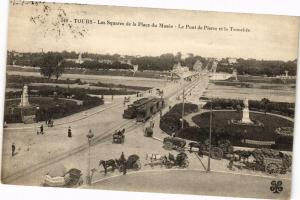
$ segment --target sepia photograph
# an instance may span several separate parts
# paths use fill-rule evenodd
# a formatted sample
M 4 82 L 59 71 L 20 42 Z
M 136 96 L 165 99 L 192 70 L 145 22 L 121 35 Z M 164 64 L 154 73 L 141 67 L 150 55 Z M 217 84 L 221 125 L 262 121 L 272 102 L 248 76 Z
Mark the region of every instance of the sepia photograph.
M 45 187 L 136 192 L 269 199 L 291 199 L 294 137 L 297 71 L 300 17 L 294 16 L 151 8 L 9 0 L 9 7 L 5 75 L 6 79 L 3 124 L 1 175 L 1 184 Z

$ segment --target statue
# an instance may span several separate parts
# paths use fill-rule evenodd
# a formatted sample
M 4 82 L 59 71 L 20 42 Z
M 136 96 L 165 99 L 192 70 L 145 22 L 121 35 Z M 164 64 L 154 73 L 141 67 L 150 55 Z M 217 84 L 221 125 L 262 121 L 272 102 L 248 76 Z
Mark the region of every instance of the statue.
M 248 99 L 246 97 L 243 102 L 243 103 L 246 109 L 247 107 L 247 110 L 249 106 L 248 102 Z
M 30 107 L 28 96 L 28 86 L 26 85 L 24 85 L 21 97 L 21 101 L 19 106 L 24 108 L 25 107 Z
M 251 124 L 253 123 L 250 118 L 249 115 L 249 107 L 248 100 L 246 97 L 243 102 L 244 106 L 243 112 L 243 116 L 241 122 L 244 124 Z

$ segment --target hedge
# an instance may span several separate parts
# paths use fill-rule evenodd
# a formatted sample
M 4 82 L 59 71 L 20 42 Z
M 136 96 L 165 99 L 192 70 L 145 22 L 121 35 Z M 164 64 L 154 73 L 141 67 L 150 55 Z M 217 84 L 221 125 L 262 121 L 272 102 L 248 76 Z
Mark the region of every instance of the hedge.
M 251 110 L 265 112 L 265 111 L 277 114 L 293 117 L 294 115 L 295 103 L 279 102 L 269 102 L 266 106 L 260 101 L 253 100 L 249 100 L 249 109 Z M 237 111 L 239 107 L 243 107 L 243 100 L 232 99 L 228 99 L 216 98 L 217 99 L 212 99 L 212 108 L 215 109 L 237 109 Z M 205 109 L 210 109 L 210 103 L 206 103 L 203 107 Z
M 177 104 L 171 108 L 169 112 L 162 116 L 160 120 L 160 128 L 165 132 L 171 135 L 173 133 L 181 129 L 182 128 L 182 124 L 181 120 L 182 116 L 182 103 L 178 104 Z M 198 106 L 194 104 L 189 103 L 185 103 L 184 106 L 185 115 L 186 115 L 193 112 L 197 112 L 198 110 Z M 185 119 L 183 123 L 184 128 L 190 127 L 187 121 Z

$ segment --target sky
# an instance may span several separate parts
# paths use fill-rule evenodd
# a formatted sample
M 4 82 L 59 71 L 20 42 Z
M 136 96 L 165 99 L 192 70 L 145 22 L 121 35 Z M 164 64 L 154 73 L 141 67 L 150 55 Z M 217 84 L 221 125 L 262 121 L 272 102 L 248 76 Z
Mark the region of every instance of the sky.
M 215 12 L 156 9 L 103 6 L 95 6 L 47 3 L 35 5 L 10 5 L 8 29 L 8 50 L 13 50 L 21 52 L 57 51 L 70 51 L 109 54 L 156 56 L 165 53 L 173 53 L 182 52 L 183 54 L 192 53 L 199 56 L 221 58 L 226 57 L 251 58 L 269 60 L 293 60 L 297 58 L 298 52 L 299 22 L 299 17 L 267 15 L 226 13 Z M 172 28 L 146 27 L 138 26 L 139 22 L 152 25 L 161 23 L 174 26 Z M 114 22 L 130 23 L 130 26 L 108 25 L 107 20 Z M 68 20 L 62 27 L 59 15 Z M 231 31 L 230 27 L 233 27 L 245 31 Z M 84 37 L 79 35 L 79 31 L 83 33 Z M 79 24 L 80 19 L 85 22 Z M 98 24 L 98 22 L 105 22 L 105 24 Z M 73 28 L 66 28 L 69 24 Z M 199 29 L 190 29 L 195 26 Z M 133 26 L 134 21 L 137 26 Z M 34 22 L 29 19 L 33 18 Z

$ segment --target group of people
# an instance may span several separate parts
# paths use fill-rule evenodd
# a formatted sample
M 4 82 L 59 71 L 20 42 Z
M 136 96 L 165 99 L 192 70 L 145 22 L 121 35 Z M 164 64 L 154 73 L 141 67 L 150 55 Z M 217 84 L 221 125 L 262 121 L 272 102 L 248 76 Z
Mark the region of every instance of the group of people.
M 43 136 L 44 132 L 44 128 L 42 123 L 39 128 L 39 130 L 37 130 L 37 135 L 42 134 Z M 67 134 L 70 139 L 72 136 L 72 131 L 70 125 L 68 128 Z

